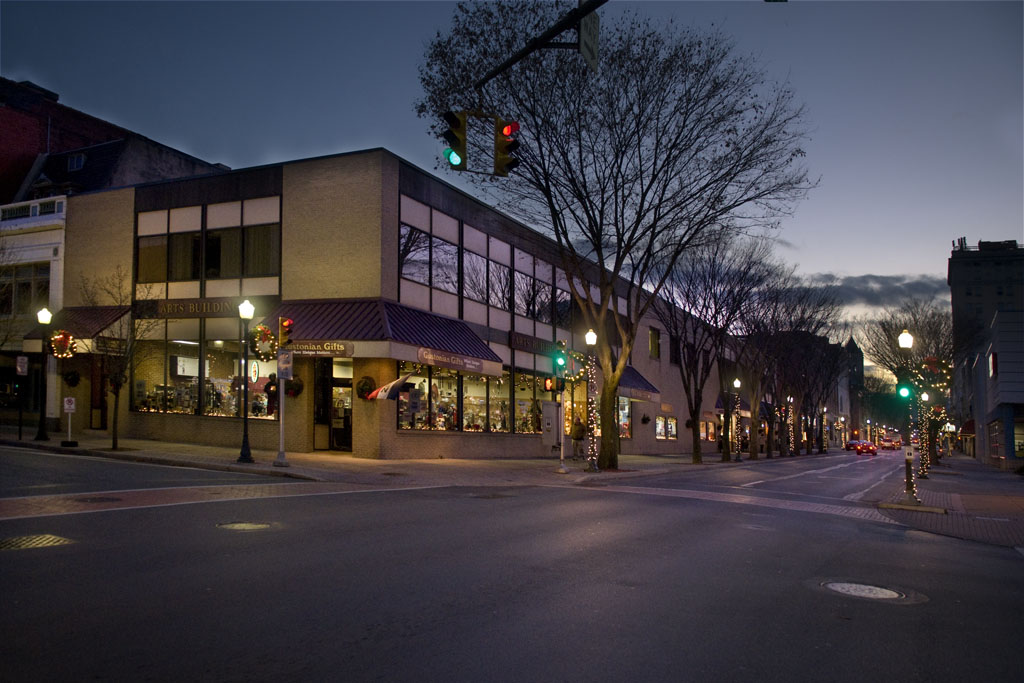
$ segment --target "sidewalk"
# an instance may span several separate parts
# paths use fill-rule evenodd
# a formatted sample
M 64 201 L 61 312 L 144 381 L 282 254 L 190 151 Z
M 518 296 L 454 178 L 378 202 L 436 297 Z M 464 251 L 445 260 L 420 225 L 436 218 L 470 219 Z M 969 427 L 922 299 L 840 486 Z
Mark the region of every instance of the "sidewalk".
M 111 437 L 103 432 L 88 432 L 76 435 L 77 447 L 61 447 L 63 435 L 51 434 L 48 442 L 33 441 L 34 430 L 25 430 L 19 442 L 16 429 L 6 426 L 0 428 L 0 443 L 82 455 L 141 462 L 266 475 L 310 481 L 344 483 L 385 488 L 444 486 L 479 486 L 609 484 L 637 477 L 674 472 L 687 467 L 731 467 L 716 453 L 706 454 L 702 465 L 691 465 L 690 456 L 620 455 L 618 472 L 586 473 L 586 461 L 565 461 L 568 474 L 559 473 L 559 462 L 554 459 L 504 459 L 482 460 L 439 459 L 423 460 L 370 460 L 337 453 L 287 453 L 288 467 L 275 467 L 276 451 L 253 450 L 254 464 L 237 463 L 239 449 L 126 438 L 119 438 L 119 451 L 110 451 Z M 945 457 L 932 469 L 928 479 L 916 481 L 920 506 L 903 505 L 903 485 L 893 491 L 878 511 L 904 526 L 963 539 L 1024 549 L 1024 476 L 990 467 L 960 453 Z

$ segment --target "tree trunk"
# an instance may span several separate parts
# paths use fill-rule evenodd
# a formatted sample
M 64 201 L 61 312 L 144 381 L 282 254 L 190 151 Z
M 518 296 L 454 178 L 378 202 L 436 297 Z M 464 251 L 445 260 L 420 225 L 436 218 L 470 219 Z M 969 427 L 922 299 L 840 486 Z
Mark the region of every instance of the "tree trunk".
M 116 451 L 118 448 L 118 428 L 119 410 L 120 386 L 112 387 L 111 393 L 114 395 L 114 406 L 112 420 L 112 450 Z
M 599 416 L 601 431 L 600 451 L 598 457 L 598 469 L 618 469 L 619 439 L 616 415 L 616 391 L 610 388 L 607 383 L 603 383 L 599 399 Z
M 753 461 L 758 459 L 760 436 L 760 398 L 759 400 L 760 389 L 759 385 L 752 385 L 750 393 L 750 430 L 748 458 Z
M 690 429 L 692 441 L 692 464 L 702 464 L 702 453 L 700 433 L 700 424 L 697 413 L 691 410 L 690 415 Z
M 765 447 L 766 459 L 773 459 L 773 447 L 776 429 L 776 422 L 773 407 L 772 412 L 766 420 L 766 443 Z

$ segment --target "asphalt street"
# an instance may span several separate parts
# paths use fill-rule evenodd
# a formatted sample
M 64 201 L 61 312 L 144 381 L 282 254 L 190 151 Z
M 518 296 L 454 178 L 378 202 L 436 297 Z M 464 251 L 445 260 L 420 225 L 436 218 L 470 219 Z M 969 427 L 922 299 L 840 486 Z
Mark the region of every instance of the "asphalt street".
M 692 475 L 636 479 L 627 485 L 436 487 L 407 490 L 330 490 L 311 483 L 241 484 L 226 488 L 263 492 L 261 497 L 1 520 L 0 539 L 46 534 L 67 540 L 65 544 L 3 552 L 0 651 L 7 680 L 377 680 L 758 681 L 831 680 L 1017 681 L 1021 666 L 1013 637 L 1024 600 L 1023 557 L 1017 550 L 922 533 L 894 523 L 827 511 L 864 509 L 860 501 L 841 501 L 881 474 L 885 459 L 844 464 L 845 455 L 796 465 L 781 461 L 768 468 L 723 470 L 698 486 Z M 208 490 L 223 472 L 188 473 L 209 480 L 187 488 Z M 823 500 L 814 485 L 836 485 L 849 474 L 848 483 Z

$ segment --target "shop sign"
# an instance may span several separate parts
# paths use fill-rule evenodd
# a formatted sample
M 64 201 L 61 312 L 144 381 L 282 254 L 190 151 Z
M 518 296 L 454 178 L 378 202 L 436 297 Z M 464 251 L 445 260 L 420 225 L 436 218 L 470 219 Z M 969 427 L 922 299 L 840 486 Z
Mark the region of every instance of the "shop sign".
M 429 365 L 444 367 L 457 370 L 471 372 L 482 373 L 484 362 L 480 359 L 463 356 L 458 354 L 420 347 L 417 352 L 417 358 L 418 362 Z
M 16 371 L 17 375 L 22 376 L 28 376 L 28 356 L 17 356 L 16 361 Z
M 352 357 L 354 352 L 354 343 L 346 341 L 328 340 L 326 341 L 307 341 L 290 343 L 288 348 L 297 356 L 308 357 Z
M 553 342 L 516 332 L 509 332 L 509 345 L 512 349 L 530 352 L 537 354 L 550 354 L 554 353 L 557 347 Z
M 126 344 L 124 340 L 120 339 L 105 337 L 96 337 L 93 343 L 95 351 L 100 354 L 117 356 L 124 355 L 126 351 Z
M 174 319 L 220 317 L 238 317 L 239 297 L 211 297 L 207 298 L 173 299 L 146 299 L 133 302 L 133 315 L 137 318 L 170 318 Z M 258 311 L 267 311 L 277 297 L 250 297 Z
M 260 375 L 259 363 L 255 360 L 251 362 L 249 373 L 249 377 L 252 383 L 257 383 L 259 379 Z

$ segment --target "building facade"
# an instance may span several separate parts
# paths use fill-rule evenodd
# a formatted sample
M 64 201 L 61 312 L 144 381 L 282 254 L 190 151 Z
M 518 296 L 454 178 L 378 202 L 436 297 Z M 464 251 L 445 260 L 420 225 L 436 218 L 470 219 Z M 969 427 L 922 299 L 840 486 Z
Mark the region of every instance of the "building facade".
M 587 418 L 586 348 L 582 319 L 574 309 L 554 242 L 389 153 L 379 149 L 71 196 L 66 231 L 65 281 L 106 279 L 120 270 L 130 273 L 131 319 L 140 342 L 133 350 L 133 371 L 119 417 L 122 435 L 232 445 L 240 442 L 243 381 L 248 383 L 249 438 L 254 448 L 277 449 L 282 408 L 286 451 L 332 450 L 377 458 L 550 456 L 542 437 L 545 404 L 564 403 L 566 432 L 574 417 Z M 678 360 L 662 348 L 663 331 L 654 319 L 644 322 L 620 388 L 617 413 L 622 453 L 682 453 L 690 450 Z M 280 318 L 293 319 L 293 376 L 281 397 L 274 390 L 278 369 L 271 341 Z M 103 318 L 75 287 L 64 287 L 64 306 L 81 320 Z M 555 373 L 551 359 L 561 339 L 570 351 L 564 392 L 548 390 Z M 249 336 L 252 353 L 244 373 L 244 328 L 236 306 L 245 298 L 257 306 Z M 79 329 L 96 355 L 110 333 L 93 325 Z M 401 378 L 395 401 L 365 399 L 373 389 Z M 700 429 L 713 451 L 718 429 L 712 412 Z M 58 390 L 85 399 L 92 389 L 85 382 Z M 715 406 L 717 378 L 707 386 L 705 405 Z M 87 415 L 74 415 L 75 426 L 88 429 Z
M 958 422 L 961 447 L 971 455 L 1004 467 L 1017 468 L 1024 464 L 1024 385 L 1021 378 L 1021 357 L 1024 352 L 1024 334 L 1020 322 L 1024 304 L 1024 247 L 1015 241 L 979 242 L 977 247 L 969 246 L 963 238 L 954 243 L 948 265 L 947 282 L 951 290 L 953 330 L 955 350 L 953 388 L 950 401 L 952 414 Z

